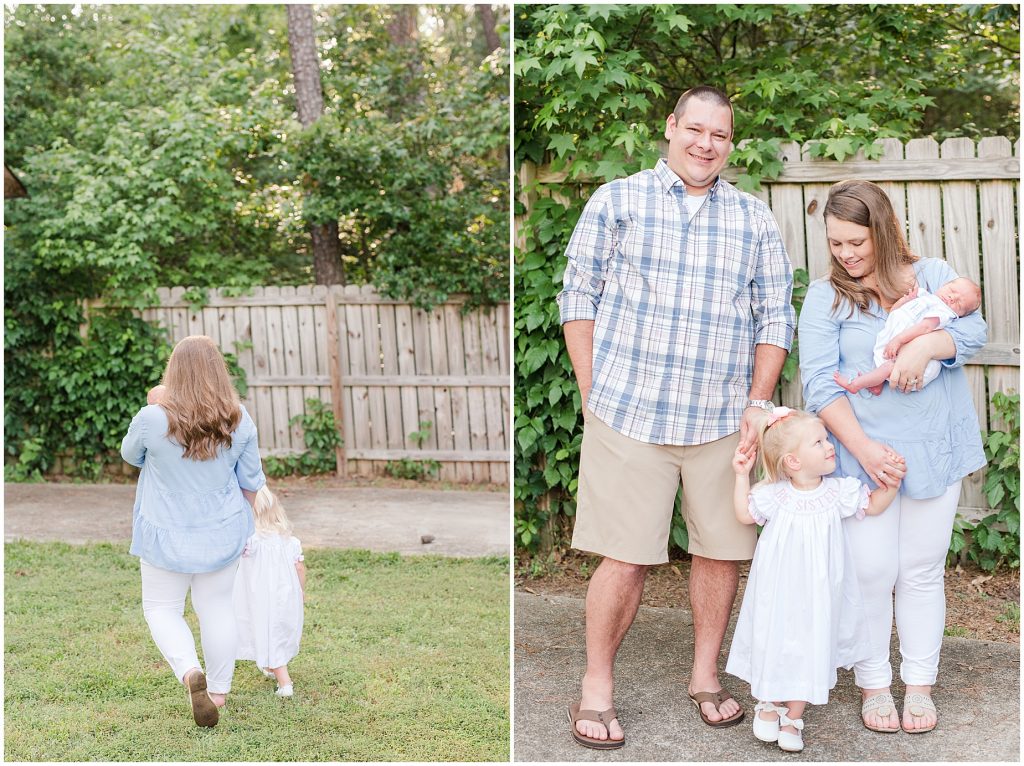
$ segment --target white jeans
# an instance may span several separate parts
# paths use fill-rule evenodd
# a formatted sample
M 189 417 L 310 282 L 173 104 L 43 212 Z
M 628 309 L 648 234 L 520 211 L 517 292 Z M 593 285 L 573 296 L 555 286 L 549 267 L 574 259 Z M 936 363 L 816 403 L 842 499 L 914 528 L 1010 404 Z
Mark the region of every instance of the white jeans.
M 893 618 L 894 588 L 896 625 L 902 660 L 899 677 L 908 685 L 932 685 L 936 681 L 945 619 L 944 569 L 961 488 L 960 480 L 940 496 L 924 500 L 915 500 L 898 496 L 882 514 L 860 520 L 851 517 L 844 522 L 847 536 L 850 541 L 867 614 L 869 639 L 872 650 L 872 657 L 854 666 L 856 683 L 860 688 L 875 689 L 888 687 L 893 679 L 889 655 Z
M 207 687 L 209 692 L 225 694 L 230 691 L 236 657 L 237 631 L 232 601 L 233 584 L 238 564 L 237 560 L 222 569 L 211 573 L 193 574 L 172 572 L 141 562 L 143 612 L 157 646 L 179 680 L 192 668 L 201 668 L 193 635 L 183 616 L 186 595 L 191 587 L 193 606 L 199 619 L 201 640 L 206 664 Z

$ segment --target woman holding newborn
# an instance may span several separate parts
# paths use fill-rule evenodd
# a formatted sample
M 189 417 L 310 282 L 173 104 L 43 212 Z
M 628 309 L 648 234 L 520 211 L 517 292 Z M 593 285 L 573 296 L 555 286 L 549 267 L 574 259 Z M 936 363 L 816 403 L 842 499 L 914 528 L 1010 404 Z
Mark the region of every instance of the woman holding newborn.
M 855 665 L 855 681 L 862 691 L 862 721 L 873 731 L 921 733 L 935 729 L 938 715 L 930 694 L 937 675 L 945 618 L 944 568 L 963 478 L 986 464 L 980 429 L 963 366 L 986 343 L 987 327 L 977 310 L 936 331 L 923 334 L 900 347 L 888 383 L 877 396 L 866 390 L 848 394 L 833 377 L 837 369 L 846 377 L 874 367 L 873 346 L 894 304 L 915 286 L 933 292 L 958 276 L 942 259 L 917 257 L 910 251 L 888 196 L 877 185 L 864 181 L 843 181 L 832 187 L 824 211 L 827 241 L 832 257 L 829 275 L 809 286 L 799 321 L 800 364 L 806 408 L 824 421 L 836 446 L 836 476 L 851 476 L 879 487 L 903 480 L 899 493 L 886 512 L 846 526 L 867 613 L 871 657 Z M 901 715 L 890 693 L 892 674 L 889 651 L 894 608 L 901 656 L 900 675 L 907 688 Z M 940 376 L 925 388 L 921 385 L 925 367 L 933 358 L 941 363 Z

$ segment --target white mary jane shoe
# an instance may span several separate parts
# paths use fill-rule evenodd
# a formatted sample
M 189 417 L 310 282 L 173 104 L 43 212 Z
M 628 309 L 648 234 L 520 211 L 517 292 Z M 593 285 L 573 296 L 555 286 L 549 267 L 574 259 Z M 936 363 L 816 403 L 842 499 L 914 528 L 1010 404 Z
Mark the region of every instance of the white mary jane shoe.
M 797 730 L 796 734 L 780 730 L 778 732 L 778 744 L 781 749 L 787 752 L 801 752 L 804 748 L 804 743 L 802 737 L 802 731 L 804 727 L 804 723 L 802 719 L 790 719 L 784 712 L 780 716 L 779 726 L 794 726 Z
M 276 696 L 281 697 L 293 697 L 293 687 L 292 683 L 287 685 L 279 686 L 275 692 Z
M 754 710 L 753 723 L 752 725 L 754 736 L 761 741 L 772 743 L 778 740 L 780 733 L 779 729 L 780 725 L 778 717 L 774 720 L 763 720 L 758 713 L 763 712 L 775 712 L 781 715 L 788 713 L 788 708 L 774 705 L 772 702 L 766 701 L 756 703 Z

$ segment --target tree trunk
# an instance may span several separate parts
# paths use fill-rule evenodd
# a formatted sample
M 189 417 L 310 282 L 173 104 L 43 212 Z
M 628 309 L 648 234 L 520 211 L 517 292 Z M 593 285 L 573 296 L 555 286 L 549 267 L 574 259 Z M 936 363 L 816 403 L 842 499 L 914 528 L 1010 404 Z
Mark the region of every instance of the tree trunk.
M 482 28 L 486 42 L 488 54 L 500 47 L 500 39 L 496 31 L 495 19 L 491 5 L 487 4 L 475 4 L 476 13 Z
M 311 5 L 287 5 L 288 37 L 296 95 L 296 103 L 299 120 L 303 127 L 308 129 L 323 113 L 323 99 L 320 75 L 320 63 L 317 50 L 312 9 Z M 312 240 L 314 277 L 316 284 L 345 284 L 338 225 L 335 220 L 324 224 L 307 223 Z
M 405 50 L 406 72 L 395 88 L 401 95 L 399 104 L 389 109 L 389 116 L 394 119 L 400 119 L 406 106 L 418 106 L 423 104 L 423 86 L 421 82 L 422 64 L 419 53 L 416 49 L 418 38 L 419 7 L 415 5 L 396 5 L 388 7 L 392 16 L 387 28 L 392 45 L 396 48 Z

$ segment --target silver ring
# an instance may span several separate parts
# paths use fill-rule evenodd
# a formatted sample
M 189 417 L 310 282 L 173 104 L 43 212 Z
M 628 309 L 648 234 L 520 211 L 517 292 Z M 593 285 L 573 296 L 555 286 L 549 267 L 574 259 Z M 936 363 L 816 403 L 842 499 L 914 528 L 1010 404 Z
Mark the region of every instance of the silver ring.
M 875 475 L 879 478 L 885 477 L 886 473 L 885 471 L 880 471 Z

